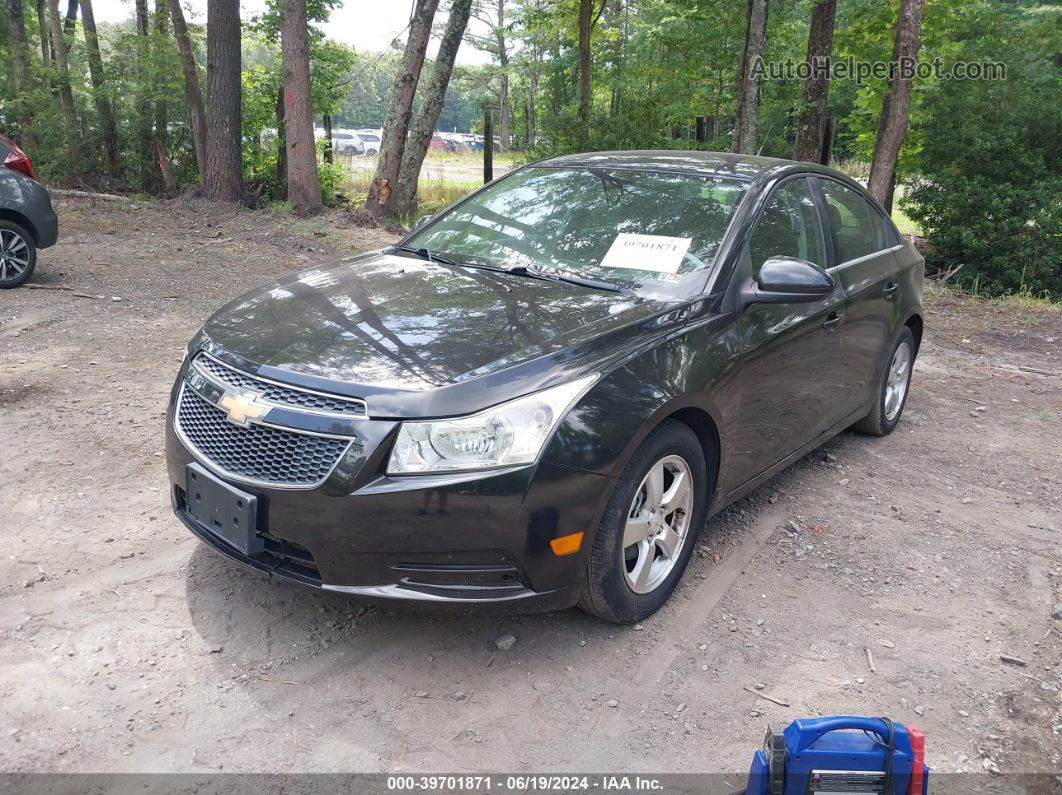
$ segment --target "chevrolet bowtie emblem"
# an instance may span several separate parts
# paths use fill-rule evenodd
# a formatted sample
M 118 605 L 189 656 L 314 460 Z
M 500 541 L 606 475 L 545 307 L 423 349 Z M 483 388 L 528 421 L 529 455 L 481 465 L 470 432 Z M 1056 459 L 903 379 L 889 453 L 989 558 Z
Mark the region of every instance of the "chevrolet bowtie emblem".
M 226 411 L 228 421 L 245 428 L 249 427 L 250 423 L 260 421 L 270 412 L 270 407 L 257 402 L 257 394 L 234 393 L 226 392 L 217 403 L 218 407 Z

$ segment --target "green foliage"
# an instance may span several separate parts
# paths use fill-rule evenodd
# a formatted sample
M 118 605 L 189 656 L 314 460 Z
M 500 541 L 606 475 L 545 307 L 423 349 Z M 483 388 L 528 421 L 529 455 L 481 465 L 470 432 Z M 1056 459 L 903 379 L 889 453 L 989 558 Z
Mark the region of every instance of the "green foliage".
M 1007 62 L 1007 81 L 941 81 L 926 99 L 923 110 L 920 174 L 902 204 L 908 215 L 922 226 L 932 248 L 927 260 L 931 271 L 946 271 L 961 265 L 954 282 L 991 295 L 1026 292 L 1062 297 L 1062 150 L 1062 106 L 1055 100 L 1062 85 L 1062 68 L 1052 53 L 1062 52 L 1060 14 L 999 5 L 979 20 L 963 42 L 967 59 L 991 52 L 993 58 Z

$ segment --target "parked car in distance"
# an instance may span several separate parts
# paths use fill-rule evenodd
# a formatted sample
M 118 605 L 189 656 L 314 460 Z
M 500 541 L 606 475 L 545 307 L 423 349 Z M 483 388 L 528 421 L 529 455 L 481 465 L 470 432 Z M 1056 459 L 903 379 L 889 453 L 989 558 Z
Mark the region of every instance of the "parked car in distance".
M 482 152 L 484 148 L 484 137 L 481 135 L 475 135 L 470 142 L 470 149 L 474 152 Z M 493 139 L 493 151 L 496 153 L 500 153 L 505 151 L 499 138 L 496 135 Z
M 363 154 L 367 156 L 375 156 L 379 154 L 381 141 L 382 132 L 374 130 L 357 130 L 356 132 L 363 142 L 364 146 Z
M 172 392 L 167 421 L 167 455 L 172 506 L 183 524 L 213 549 L 256 570 L 327 591 L 381 600 L 528 610 L 578 606 L 610 622 L 635 622 L 656 611 L 676 588 L 707 518 L 848 427 L 884 437 L 901 419 L 922 334 L 923 258 L 861 186 L 838 172 L 811 164 L 731 154 L 668 151 L 595 153 L 559 157 L 519 168 L 424 222 L 390 248 L 303 271 L 252 291 L 219 310 L 192 340 Z
M 348 130 L 333 130 L 332 147 L 336 153 L 353 156 L 365 154 L 366 148 L 362 139 L 356 132 Z
M 29 279 L 36 265 L 38 250 L 55 244 L 58 237 L 58 219 L 53 209 L 48 191 L 37 181 L 30 159 L 14 142 L 0 135 L 0 161 L 4 165 L 0 170 L 0 289 L 17 287 Z

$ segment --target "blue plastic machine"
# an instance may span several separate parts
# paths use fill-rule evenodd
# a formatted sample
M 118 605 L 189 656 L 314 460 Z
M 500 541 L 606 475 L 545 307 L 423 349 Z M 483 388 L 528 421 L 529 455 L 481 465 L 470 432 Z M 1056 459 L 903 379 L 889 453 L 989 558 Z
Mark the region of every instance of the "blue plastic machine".
M 755 752 L 746 788 L 746 795 L 824 795 L 835 793 L 856 795 L 927 795 L 929 771 L 924 762 L 924 735 L 916 727 L 908 727 L 885 718 L 839 716 L 829 718 L 796 720 L 784 728 L 769 725 L 763 748 Z

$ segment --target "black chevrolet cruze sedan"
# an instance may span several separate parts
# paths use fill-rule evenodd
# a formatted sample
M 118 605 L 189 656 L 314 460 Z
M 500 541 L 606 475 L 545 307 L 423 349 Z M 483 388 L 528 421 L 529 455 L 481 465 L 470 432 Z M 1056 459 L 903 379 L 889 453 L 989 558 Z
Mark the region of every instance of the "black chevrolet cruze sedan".
M 199 538 L 221 553 L 262 572 L 326 590 L 371 598 L 449 604 L 500 604 L 509 610 L 580 607 L 610 622 L 637 621 L 658 609 L 678 584 L 706 518 L 847 427 L 886 436 L 900 421 L 921 336 L 923 259 L 860 185 L 834 171 L 805 163 L 704 152 L 615 152 L 558 157 L 518 169 L 422 223 L 391 248 L 306 270 L 243 295 L 213 316 L 191 343 L 172 394 L 168 419 L 168 460 L 174 512 Z

